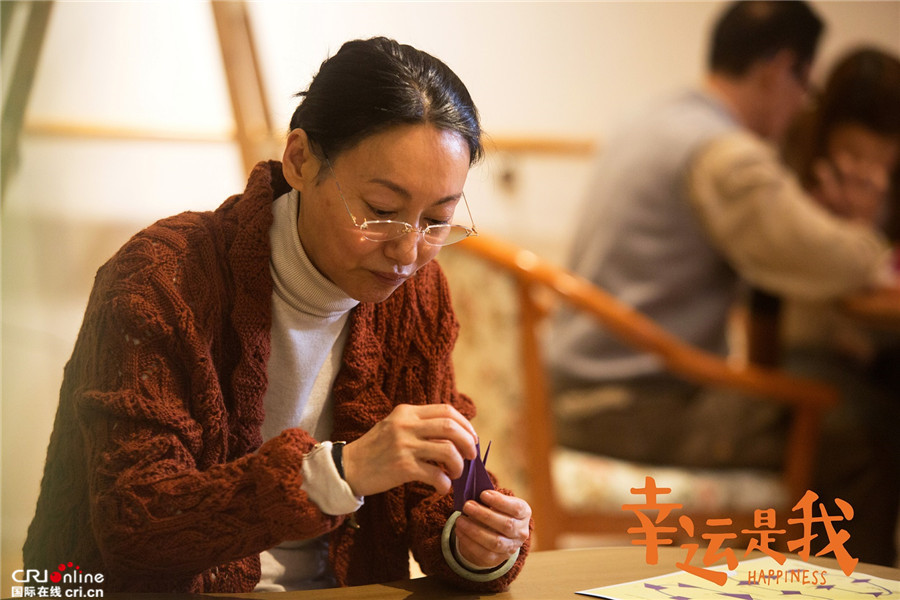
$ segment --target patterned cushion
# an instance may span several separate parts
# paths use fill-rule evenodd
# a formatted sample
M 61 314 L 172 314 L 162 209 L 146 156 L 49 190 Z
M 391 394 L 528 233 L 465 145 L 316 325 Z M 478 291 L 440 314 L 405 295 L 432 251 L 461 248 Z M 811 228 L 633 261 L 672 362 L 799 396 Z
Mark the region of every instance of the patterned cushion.
M 640 502 L 645 497 L 629 493 L 632 488 L 643 488 L 647 476 L 653 477 L 658 487 L 671 488 L 672 492 L 658 498 L 661 502 L 681 504 L 694 510 L 711 513 L 722 512 L 723 517 L 736 510 L 748 512 L 783 504 L 787 501 L 787 495 L 779 477 L 775 474 L 750 470 L 691 470 L 634 463 L 558 447 L 554 454 L 552 464 L 554 485 L 561 503 L 570 510 L 582 510 L 601 507 L 611 512 L 621 509 L 622 504 Z

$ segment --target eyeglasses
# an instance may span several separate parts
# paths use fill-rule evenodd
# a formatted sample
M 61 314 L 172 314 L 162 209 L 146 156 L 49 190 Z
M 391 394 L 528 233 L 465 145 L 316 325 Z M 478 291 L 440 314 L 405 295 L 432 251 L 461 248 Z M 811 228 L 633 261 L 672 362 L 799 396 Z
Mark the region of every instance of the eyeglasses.
M 431 246 L 444 246 L 456 243 L 470 236 L 478 236 L 464 192 L 462 196 L 472 227 L 467 227 L 457 224 L 435 224 L 420 228 L 402 221 L 390 220 L 372 220 L 364 219 L 361 224 L 352 213 L 336 176 L 330 160 L 326 158 L 326 163 L 335 181 L 337 188 L 355 228 L 359 230 L 365 239 L 376 242 L 386 242 L 397 239 L 414 232 L 422 235 L 422 239 Z

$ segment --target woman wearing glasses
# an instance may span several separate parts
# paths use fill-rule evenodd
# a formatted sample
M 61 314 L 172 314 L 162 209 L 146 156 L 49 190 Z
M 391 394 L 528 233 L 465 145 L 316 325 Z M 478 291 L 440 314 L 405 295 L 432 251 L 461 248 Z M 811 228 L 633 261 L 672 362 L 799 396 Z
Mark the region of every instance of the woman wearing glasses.
M 455 389 L 450 356 L 457 330 L 445 280 L 434 259 L 440 247 L 475 233 L 463 192 L 468 169 L 482 153 L 477 112 L 464 85 L 443 63 L 411 47 L 378 38 L 348 43 L 322 66 L 293 116 L 283 161 L 257 164 L 244 191 L 211 213 L 187 213 L 159 222 L 135 236 L 99 271 L 73 356 L 67 367 L 36 513 L 24 550 L 26 568 L 55 570 L 61 561 L 77 561 L 83 572 L 103 574 L 106 591 L 236 592 L 299 589 L 389 581 L 408 577 L 409 550 L 426 572 L 462 587 L 486 591 L 504 589 L 522 567 L 529 540 L 531 508 L 523 501 L 498 491 L 486 491 L 452 520 L 451 480 L 463 472 L 463 460 L 476 458 L 473 403 Z

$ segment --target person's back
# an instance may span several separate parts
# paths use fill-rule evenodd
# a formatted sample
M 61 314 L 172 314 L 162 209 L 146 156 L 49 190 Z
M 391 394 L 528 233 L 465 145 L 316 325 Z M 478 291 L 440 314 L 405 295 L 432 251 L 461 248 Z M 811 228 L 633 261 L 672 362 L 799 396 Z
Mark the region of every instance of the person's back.
M 587 200 L 580 213 L 570 267 L 691 344 L 720 354 L 725 351 L 724 329 L 736 282 L 736 275 L 705 235 L 688 199 L 685 183 L 692 154 L 709 140 L 737 130 L 739 126 L 721 103 L 701 92 L 687 92 L 654 109 L 649 115 L 618 135 L 599 159 Z M 662 368 L 652 356 L 635 351 L 596 326 L 595 320 L 583 313 L 572 311 L 559 315 L 548 357 L 557 389 L 573 388 L 596 382 L 658 374 Z

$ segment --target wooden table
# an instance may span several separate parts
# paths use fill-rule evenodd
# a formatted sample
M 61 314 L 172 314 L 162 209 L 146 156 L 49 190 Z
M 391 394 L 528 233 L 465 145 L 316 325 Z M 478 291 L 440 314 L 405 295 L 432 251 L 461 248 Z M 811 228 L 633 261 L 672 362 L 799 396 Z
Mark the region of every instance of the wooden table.
M 900 334 L 900 289 L 885 289 L 878 290 L 853 296 L 843 301 L 842 306 L 844 312 L 865 327 L 875 330 Z
M 685 559 L 685 550 L 678 548 L 660 547 L 658 565 L 646 565 L 644 547 L 625 546 L 570 550 L 561 550 L 531 553 L 521 574 L 506 592 L 494 594 L 482 594 L 456 590 L 427 577 L 392 583 L 298 592 L 235 594 L 221 594 L 206 596 L 189 595 L 159 596 L 160 600 L 178 598 L 219 598 L 223 599 L 248 598 L 275 600 L 473 600 L 481 598 L 496 600 L 547 600 L 588 598 L 575 592 L 680 571 L 674 564 Z M 858 564 L 854 572 L 900 581 L 900 570 L 879 566 Z M 839 568 L 836 559 L 810 559 L 813 563 L 832 568 Z M 155 594 L 143 594 L 136 597 L 146 600 L 156 598 Z M 116 600 L 126 596 L 115 594 L 106 595 L 107 600 Z M 738 552 L 739 559 L 746 560 L 763 555 L 755 553 L 746 559 L 741 558 L 744 552 Z

